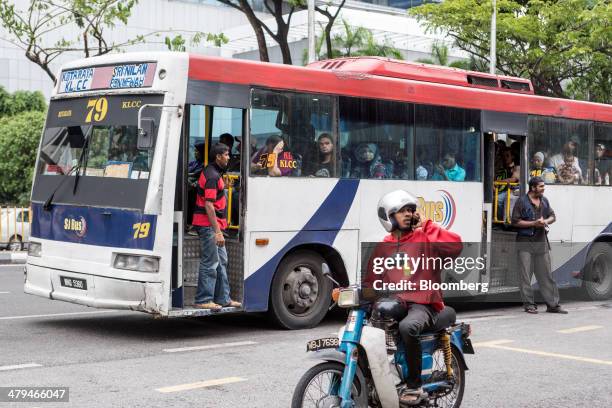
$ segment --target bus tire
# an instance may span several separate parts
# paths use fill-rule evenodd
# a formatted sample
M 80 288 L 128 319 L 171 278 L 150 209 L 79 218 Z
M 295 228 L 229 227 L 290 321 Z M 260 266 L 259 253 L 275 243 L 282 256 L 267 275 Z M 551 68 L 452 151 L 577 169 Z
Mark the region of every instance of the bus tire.
M 587 257 L 585 273 L 583 280 L 583 289 L 588 299 L 595 300 L 606 300 L 612 298 L 612 243 L 604 242 L 595 242 L 592 246 Z
M 286 329 L 301 329 L 314 327 L 319 324 L 326 314 L 331 301 L 332 282 L 322 274 L 322 266 L 324 259 L 317 253 L 305 250 L 300 250 L 289 255 L 281 261 L 273 279 L 270 295 L 270 306 L 269 315 L 276 324 Z

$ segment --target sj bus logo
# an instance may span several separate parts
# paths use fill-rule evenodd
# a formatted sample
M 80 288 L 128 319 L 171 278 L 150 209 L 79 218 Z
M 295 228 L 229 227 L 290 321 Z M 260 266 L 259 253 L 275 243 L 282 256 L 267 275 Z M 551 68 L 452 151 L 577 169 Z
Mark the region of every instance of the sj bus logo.
M 436 192 L 439 196 L 438 200 L 429 201 L 422 197 L 418 197 L 417 209 L 426 219 L 430 219 L 441 225 L 444 229 L 450 229 L 454 222 L 456 214 L 456 204 L 451 194 L 444 190 L 437 190 Z
M 87 231 L 87 224 L 85 219 L 81 216 L 82 217 L 70 218 L 64 218 L 64 230 L 74 232 L 76 236 L 80 238 L 84 237 Z

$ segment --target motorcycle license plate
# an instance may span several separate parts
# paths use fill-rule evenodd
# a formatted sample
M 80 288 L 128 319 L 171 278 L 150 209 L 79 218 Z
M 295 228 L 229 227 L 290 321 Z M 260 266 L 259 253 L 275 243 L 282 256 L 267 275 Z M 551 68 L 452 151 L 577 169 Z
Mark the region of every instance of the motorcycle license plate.
M 335 337 L 328 338 L 323 338 L 309 341 L 307 344 L 307 351 L 316 351 L 324 349 L 333 349 L 338 348 L 339 344 L 339 338 Z

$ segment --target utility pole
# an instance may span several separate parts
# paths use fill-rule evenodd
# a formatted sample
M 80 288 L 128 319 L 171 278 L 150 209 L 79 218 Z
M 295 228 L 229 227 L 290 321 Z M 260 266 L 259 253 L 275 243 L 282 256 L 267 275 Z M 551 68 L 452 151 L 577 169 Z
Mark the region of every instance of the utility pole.
M 315 4 L 315 0 L 307 0 L 308 10 L 308 62 L 309 64 L 315 61 Z
M 493 10 L 492 11 L 491 23 L 490 46 L 490 73 L 495 75 L 496 71 L 496 0 L 492 0 L 492 6 Z

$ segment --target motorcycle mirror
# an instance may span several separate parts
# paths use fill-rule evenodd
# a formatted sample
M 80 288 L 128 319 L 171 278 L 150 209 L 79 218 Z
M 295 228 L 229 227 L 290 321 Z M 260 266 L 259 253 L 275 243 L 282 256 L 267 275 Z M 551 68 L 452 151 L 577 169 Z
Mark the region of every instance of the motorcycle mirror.
M 325 263 L 323 263 L 322 266 L 322 274 L 329 279 L 336 285 L 339 287 L 341 287 L 340 286 L 339 282 L 334 279 L 331 274 L 331 272 L 329 266 Z

